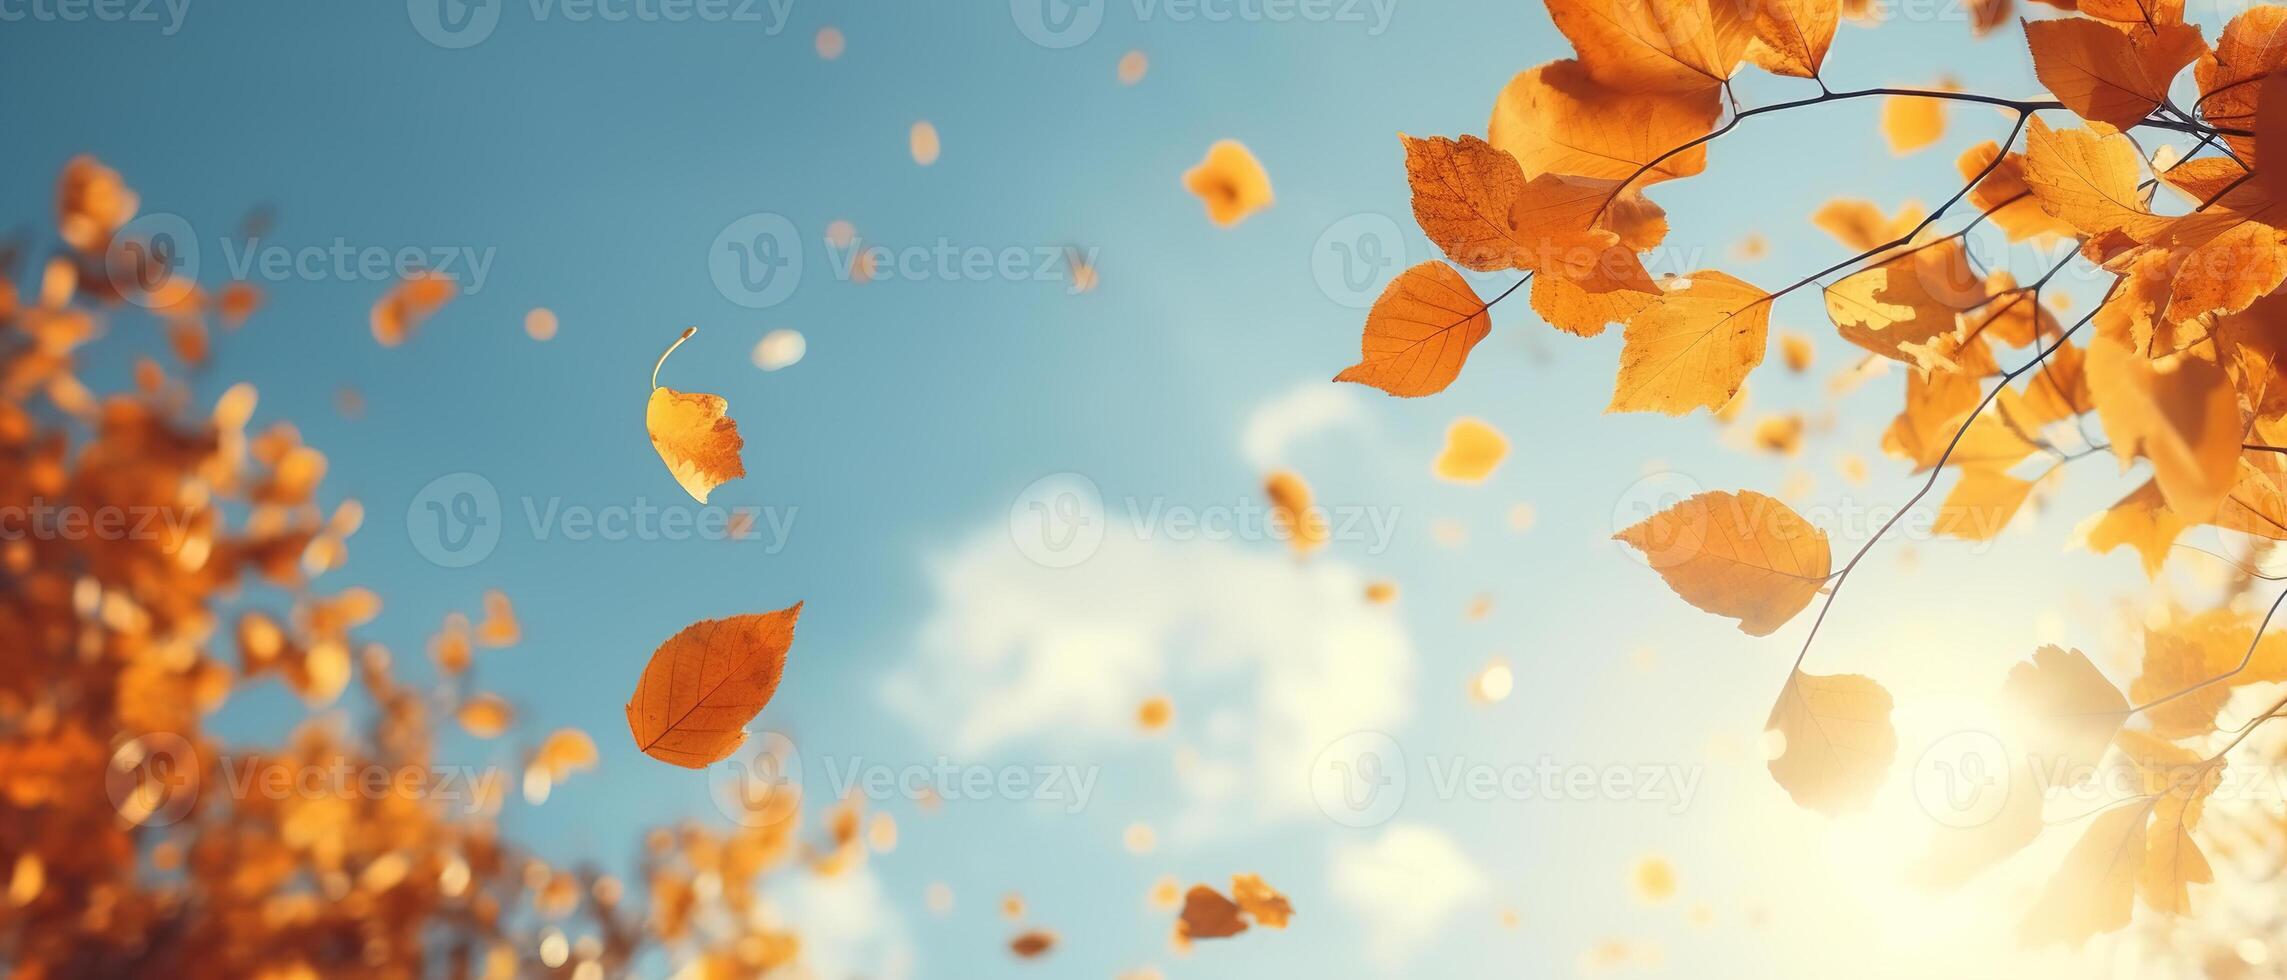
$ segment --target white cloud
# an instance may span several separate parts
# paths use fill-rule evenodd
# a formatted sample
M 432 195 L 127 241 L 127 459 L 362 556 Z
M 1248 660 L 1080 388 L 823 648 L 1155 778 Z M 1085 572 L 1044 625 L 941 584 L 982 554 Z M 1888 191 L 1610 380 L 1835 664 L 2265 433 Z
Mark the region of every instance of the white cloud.
M 1486 893 L 1489 884 L 1466 854 L 1443 832 L 1423 824 L 1390 824 L 1372 844 L 1336 842 L 1329 862 L 1331 891 L 1364 927 L 1368 952 L 1386 968 L 1401 965 L 1420 944 L 1437 936 L 1444 918 Z
M 1292 445 L 1308 437 L 1338 428 L 1364 424 L 1368 417 L 1361 406 L 1357 387 L 1316 381 L 1303 384 L 1255 408 L 1249 415 L 1242 430 L 1241 449 L 1249 463 L 1261 471 L 1286 466 L 1286 455 Z
M 801 955 L 794 975 L 803 978 L 867 977 L 882 980 L 903 980 L 915 974 L 915 955 L 902 918 L 871 868 L 861 864 L 833 877 L 802 873 L 785 876 L 771 887 L 768 915 L 775 926 L 789 929 L 801 937 Z
M 1133 527 L 1114 524 L 1090 559 L 1072 568 L 1043 568 L 1016 550 L 1005 528 L 982 532 L 933 563 L 934 608 L 920 630 L 915 654 L 885 680 L 885 699 L 945 751 L 973 760 L 997 748 L 1028 741 L 1063 748 L 1112 745 L 1131 752 L 1167 751 L 1166 744 L 1136 739 L 1135 708 L 1148 696 L 1166 693 L 1176 702 L 1178 755 L 1192 757 L 1181 781 L 1193 807 L 1170 828 L 1174 836 L 1197 836 L 1235 816 L 1271 819 L 1315 814 L 1308 769 L 1321 748 L 1353 730 L 1394 730 L 1410 712 L 1415 650 L 1391 610 L 1361 601 L 1366 576 L 1351 566 L 1324 557 L 1300 564 L 1283 548 L 1204 540 L 1177 542 L 1142 538 Z M 1237 814 L 1206 812 L 1225 807 L 1253 810 Z

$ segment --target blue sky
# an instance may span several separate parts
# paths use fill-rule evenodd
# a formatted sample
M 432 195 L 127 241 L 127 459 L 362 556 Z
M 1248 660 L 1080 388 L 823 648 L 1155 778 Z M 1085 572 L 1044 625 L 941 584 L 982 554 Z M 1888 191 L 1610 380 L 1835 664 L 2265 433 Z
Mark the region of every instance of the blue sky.
M 1455 0 L 1333 7 L 1361 18 L 1196 17 L 1166 0 L 1111 0 L 1078 44 L 1040 45 L 1002 3 L 758 2 L 730 20 L 589 19 L 561 0 L 494 0 L 491 32 L 467 48 L 434 44 L 405 4 L 192 3 L 157 20 L 0 22 L 0 220 L 49 241 L 53 175 L 73 153 L 93 152 L 198 237 L 205 282 L 228 278 L 243 214 L 275 208 L 274 249 L 472 256 L 484 275 L 401 348 L 377 347 L 365 319 L 387 282 L 330 268 L 260 280 L 269 302 L 193 383 L 207 399 L 241 378 L 331 458 L 328 493 L 360 499 L 370 515 L 336 584 L 369 584 L 389 603 L 370 635 L 412 661 L 441 617 L 500 587 L 517 602 L 524 643 L 479 657 L 478 682 L 518 703 L 526 730 L 583 727 L 603 746 L 602 767 L 505 819 L 552 857 L 631 858 L 643 827 L 716 815 L 706 777 L 644 759 L 627 738 L 620 710 L 650 650 L 689 621 L 808 602 L 783 689 L 755 725 L 793 738 L 814 794 L 848 768 L 1083 766 L 1096 774 L 1087 806 L 991 799 L 930 814 L 892 797 L 903 840 L 837 896 L 791 895 L 789 904 L 859 910 L 837 956 L 872 976 L 1107 975 L 1153 963 L 1169 976 L 1558 976 L 1607 939 L 1661 949 L 1626 972 L 1700 977 L 2076 975 L 2064 958 L 2009 953 L 2007 908 L 2053 855 L 2029 854 L 2021 875 L 1946 902 L 1909 894 L 1895 873 L 1919 846 L 1912 818 L 1834 824 L 1794 810 L 1758 765 L 1754 740 L 1804 625 L 1758 640 L 1685 606 L 1607 538 L 1657 471 L 1702 487 L 1777 490 L 1798 472 L 1814 479 L 1801 506 L 1841 516 L 1904 500 L 1916 481 L 1877 449 L 1900 385 L 1895 372 L 1836 402 L 1824 382 L 1851 359 L 1808 290 L 1780 304 L 1774 324 L 1819 338 L 1810 374 L 1756 373 L 1748 415 L 1803 410 L 1819 421 L 1801 457 L 1754 455 L 1704 417 L 1603 416 L 1620 339 L 1561 336 L 1513 301 L 1451 391 L 1414 401 L 1324 382 L 1355 359 L 1362 313 L 1313 273 L 1330 229 L 1394 220 L 1408 262 L 1435 255 L 1411 227 L 1397 135 L 1481 133 L 1495 92 L 1513 73 L 1569 52 L 1537 4 Z M 1937 540 L 1885 545 L 1830 620 L 1810 670 L 1874 674 L 1940 734 L 2040 641 L 2113 653 L 2104 596 L 2142 587 L 2131 558 L 2058 560 L 2075 520 L 2140 482 L 2098 458 L 2053 508 L 1982 552 Z M 1959 149 L 2007 133 L 2006 117 L 1956 108 L 1941 146 L 1900 159 L 1881 147 L 1871 99 L 1753 121 L 1712 146 L 1707 173 L 1654 191 L 1671 216 L 1670 247 L 1772 288 L 1843 255 L 1807 218 L 1833 196 L 1934 204 L 1955 190 Z M 697 325 L 660 380 L 725 396 L 746 440 L 747 477 L 716 490 L 715 505 L 767 508 L 787 521 L 784 540 L 577 540 L 528 513 L 662 507 L 695 514 L 642 435 L 645 378 L 659 350 Z M 2037 92 L 2013 28 L 1976 43 L 1953 11 L 1842 28 L 1828 72 L 1836 89 L 1954 79 L 1996 95 Z M 1128 515 L 1245 511 L 1270 464 L 1303 473 L 1322 501 L 1391 522 L 1297 563 L 1278 540 L 1129 529 Z M 1689 802 L 1443 798 L 1427 785 L 1450 763 L 1691 769 L 1699 778 Z M 844 282 L 823 236 L 837 219 L 888 248 L 1096 255 L 1093 291 L 1023 275 Z M 1162 875 L 1216 883 L 1253 870 L 1294 897 L 1296 923 L 1172 956 L 1146 891 Z M 1349 710 L 1401 745 L 1409 788 L 1388 822 L 1350 828 L 1309 807 L 1309 760 Z M 1031 562 L 1010 527 L 1029 485 L 1074 473 L 1104 500 L 1108 544 L 1073 570 Z M 797 232 L 803 278 L 780 303 L 750 309 L 713 277 L 719 234 L 754 213 L 779 215 Z M 439 567 L 419 547 L 424 487 L 471 472 L 501 499 L 499 545 L 473 566 Z M 1229 230 L 1210 225 L 1178 177 L 1219 138 L 1243 140 L 1271 175 L 1277 203 Z M 1444 427 L 1468 415 L 1504 430 L 1513 453 L 1484 486 L 1443 484 L 1429 470 Z M 299 709 L 282 691 L 254 689 L 225 708 L 217 729 L 248 744 L 276 737 Z M 1064 945 L 1039 965 L 1011 966 L 997 898 L 1016 890 Z M 125 322 L 86 352 L 86 376 L 117 385 L 156 334 Z M 1627 870 L 1646 853 L 1675 862 L 1682 894 L 1663 906 L 1636 901 Z M 1498 705 L 1471 704 L 1464 685 L 1494 655 L 1513 666 L 1517 691 Z M 765 374 L 747 352 L 770 329 L 803 332 L 807 357 Z M 1154 692 L 1178 706 L 1172 731 L 1145 739 L 1120 714 Z M 448 759 L 510 765 L 514 746 L 453 738 Z M 1746 104 L 1803 96 L 1806 85 L 1747 73 Z M 925 119 L 942 135 L 942 158 L 917 167 L 907 131 Z M 1394 606 L 1369 610 L 1349 598 L 1373 578 L 1400 584 Z M 537 344 L 519 326 L 537 305 L 561 317 L 559 336 Z M 1160 831 L 1152 854 L 1128 854 L 1120 835 L 1138 821 Z M 1150 58 L 1139 85 L 1114 78 L 1127 50 Z M 1845 451 L 1873 464 L 1863 488 L 1836 471 Z M 832 25 L 848 50 L 824 61 L 812 39 Z M 1753 262 L 1729 254 L 1753 230 L 1771 247 Z M 345 385 L 366 401 L 360 421 L 334 411 Z M 933 881 L 957 896 L 949 915 L 922 902 Z

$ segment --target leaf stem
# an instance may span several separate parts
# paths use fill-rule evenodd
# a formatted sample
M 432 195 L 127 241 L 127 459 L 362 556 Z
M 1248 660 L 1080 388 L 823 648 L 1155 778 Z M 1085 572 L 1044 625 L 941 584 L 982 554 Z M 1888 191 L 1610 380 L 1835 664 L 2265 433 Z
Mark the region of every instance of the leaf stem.
M 696 333 L 697 328 L 693 326 L 685 329 L 681 334 L 660 356 L 651 374 L 651 388 L 655 390 L 659 387 L 657 377 L 667 358 Z

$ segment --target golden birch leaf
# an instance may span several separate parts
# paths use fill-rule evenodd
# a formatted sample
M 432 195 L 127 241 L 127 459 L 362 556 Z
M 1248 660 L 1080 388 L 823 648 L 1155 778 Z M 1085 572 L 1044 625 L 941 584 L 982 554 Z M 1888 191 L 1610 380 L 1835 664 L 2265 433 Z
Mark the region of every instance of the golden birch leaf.
M 2011 242 L 2075 235 L 2074 227 L 2044 210 L 2025 181 L 2025 159 L 2022 153 L 2003 153 L 1997 142 L 1989 140 L 1965 150 L 1957 160 L 1957 169 L 1965 180 L 1983 173 L 1969 195 L 1969 202 L 2005 232 Z M 1996 156 L 2003 156 L 1999 163 L 1994 163 Z
M 2201 524 L 2212 520 L 2236 480 L 2241 441 L 2241 423 L 2237 395 L 2223 369 L 2212 362 L 2186 354 L 2152 361 L 2115 340 L 2099 335 L 2087 350 L 2087 374 L 2097 413 L 2118 457 L 2125 464 L 2139 457 L 2149 460 L 2168 507 L 2184 520 Z
M 646 427 L 655 450 L 674 478 L 697 502 L 706 503 L 712 490 L 721 483 L 745 476 L 741 452 L 744 446 L 734 421 L 727 416 L 727 400 L 712 394 L 682 392 L 656 384 L 658 371 L 669 355 L 696 332 L 688 327 L 661 357 L 653 372 L 653 386 L 646 410 Z
M 2214 522 L 2219 527 L 2275 540 L 2287 540 L 2287 494 L 2283 492 L 2276 476 L 2243 457 L 2237 463 L 2237 479 L 2220 506 Z
M 2142 566 L 2148 577 L 2155 577 L 2164 564 L 2176 538 L 2191 525 L 2177 517 L 2167 506 L 2156 481 L 2149 480 L 2101 514 L 2093 516 L 2076 529 L 2076 538 L 2094 552 L 2103 554 L 2123 545 L 2131 546 L 2138 552 Z
M 1326 543 L 1329 533 L 1324 512 L 1313 508 L 1311 488 L 1299 475 L 1283 470 L 1271 473 L 1265 480 L 1265 494 L 1270 503 L 1270 515 L 1276 529 L 1288 536 L 1290 545 L 1298 555 L 1306 555 Z
M 2195 69 L 2202 118 L 2211 126 L 2245 132 L 2260 132 L 2258 110 L 2261 100 L 2261 80 L 2287 66 L 2287 6 L 2256 3 L 2231 19 L 2222 31 L 2212 53 L 2202 56 Z M 2239 159 L 2252 167 L 2260 163 L 2258 142 L 2253 136 L 2225 136 L 2225 142 Z
M 2000 470 L 1980 467 L 1965 469 L 1960 480 L 1943 501 L 1933 527 L 1935 533 L 1973 541 L 1990 541 L 2000 533 L 2023 505 L 2034 488 L 2035 482 L 2015 478 Z
M 1959 241 L 1943 241 L 1893 258 L 1850 275 L 1823 290 L 1824 304 L 1842 336 L 1856 345 L 1882 356 L 1910 363 L 1921 360 L 1916 354 L 1956 331 L 1959 313 L 1976 307 L 1986 296 L 1984 282 L 1971 270 Z
M 2031 661 L 2014 665 L 2002 689 L 2002 700 L 2025 732 L 2026 753 L 2045 774 L 2079 774 L 2093 771 L 2127 717 L 2129 705 L 2119 689 L 2082 652 L 2049 645 L 2037 649 Z
M 1200 198 L 1211 221 L 1221 227 L 1230 227 L 1275 202 L 1272 187 L 1266 171 L 1244 144 L 1236 140 L 1224 139 L 1213 144 L 1201 162 L 1185 172 L 1182 185 Z
M 1241 873 L 1232 875 L 1232 899 L 1257 925 L 1283 930 L 1294 913 L 1287 898 L 1262 880 L 1258 875 Z
M 1404 147 L 1414 215 L 1422 231 L 1455 263 L 1475 271 L 1492 271 L 1529 266 L 1535 247 L 1512 223 L 1511 216 L 1527 179 L 1513 156 L 1474 136 L 1463 136 L 1459 141 L 1437 137 L 1419 139 L 1399 134 Z
M 2150 216 L 2138 187 L 2140 158 L 2132 141 L 2122 134 L 2101 135 L 2088 129 L 2053 130 L 2038 116 L 2034 116 L 2027 131 L 2024 176 L 2025 184 L 2046 212 L 2091 237 L 2103 235 Z
M 1605 411 L 1654 411 L 1682 416 L 1695 408 L 1718 409 L 1730 401 L 1765 354 L 1770 305 L 1762 290 L 1722 272 L 1704 270 L 1662 282 L 1662 294 L 1628 322 L 1613 398 Z
M 1362 361 L 1342 371 L 1332 380 L 1367 384 L 1399 397 L 1418 397 L 1442 391 L 1458 376 L 1472 348 L 1490 332 L 1491 324 L 1486 305 L 1453 267 L 1434 261 L 1415 265 L 1390 283 L 1368 313 L 1362 340 Z
M 687 768 L 702 768 L 729 756 L 745 739 L 743 727 L 768 703 L 780 682 L 802 603 L 784 610 L 697 622 L 676 634 L 655 650 L 625 710 L 631 733 L 639 749 L 656 759 Z
M 1746 54 L 1756 65 L 1774 74 L 1807 78 L 1817 78 L 1837 28 L 1841 4 L 1836 0 L 1760 0 L 1753 26 L 1754 38 Z
M 1450 482 L 1473 484 L 1483 482 L 1506 456 L 1509 446 L 1508 440 L 1496 429 L 1481 420 L 1465 417 L 1454 421 L 1448 428 L 1443 446 L 1433 465 L 1434 476 Z
M 1628 91 L 1683 92 L 1713 89 L 1729 79 L 1754 37 L 1750 6 L 1726 0 L 1545 0 L 1552 22 L 1570 39 L 1589 73 L 1601 84 Z
M 1752 635 L 1768 635 L 1801 611 L 1827 582 L 1832 558 L 1826 534 L 1779 501 L 1753 491 L 1700 493 L 1613 536 L 1635 547 L 1681 598 L 1704 611 L 1740 620 L 1741 630 Z
M 1944 100 L 1919 96 L 1891 96 L 1884 98 L 1880 122 L 1882 133 L 1893 156 L 1903 156 L 1935 144 L 1944 134 L 1946 104 Z
M 1798 805 L 1833 816 L 1864 808 L 1878 789 L 1896 753 L 1896 735 L 1890 719 L 1893 699 L 1877 682 L 1860 675 L 1810 675 L 1796 669 L 1785 686 L 1765 727 L 1783 742 L 1780 753 L 1767 764 L 1772 775 Z
M 2182 24 L 2125 28 L 2084 17 L 2027 22 L 2024 28 L 2037 76 L 2057 99 L 2085 119 L 2125 130 L 2152 113 L 2167 97 L 2171 80 L 2207 50 L 2198 28 Z
M 1665 154 L 1711 131 L 1722 109 L 1715 88 L 1689 93 L 1653 92 L 1614 89 L 1591 78 L 1580 62 L 1560 59 L 1517 74 L 1499 93 L 1487 127 L 1487 141 L 1515 157 L 1527 178 L 1548 174 L 1615 180 L 1635 178 L 1638 186 L 1695 174 L 1706 167 L 1705 145 Z
M 2067 855 L 2061 868 L 2050 880 L 2020 928 L 2020 937 L 2032 946 L 2059 943 L 2076 945 L 2099 933 L 2117 930 L 2129 922 L 2137 880 L 2142 870 L 2146 854 L 2148 805 L 2132 804 L 2101 812 Z

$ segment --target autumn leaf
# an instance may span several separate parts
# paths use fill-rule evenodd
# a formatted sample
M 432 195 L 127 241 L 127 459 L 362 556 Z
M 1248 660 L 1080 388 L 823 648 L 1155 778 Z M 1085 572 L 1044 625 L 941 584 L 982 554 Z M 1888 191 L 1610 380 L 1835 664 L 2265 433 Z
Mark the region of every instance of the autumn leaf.
M 625 711 L 637 748 L 656 759 L 688 768 L 702 768 L 729 756 L 745 739 L 743 728 L 771 698 L 779 684 L 802 603 L 783 610 L 698 622 L 677 633 L 654 652 Z
M 1889 96 L 1884 98 L 1880 120 L 1881 131 L 1892 155 L 1903 156 L 1935 144 L 1944 134 L 1946 101 L 1928 96 Z
M 2079 943 L 2096 934 L 2121 928 L 2129 921 L 2137 881 L 2144 864 L 2147 843 L 2146 822 L 2150 807 L 2133 803 L 2101 812 L 2069 853 L 2020 926 L 2020 936 L 2029 944 Z
M 2096 20 L 2069 18 L 2025 23 L 2024 28 L 2038 78 L 2057 99 L 2085 119 L 2127 130 L 2166 101 L 2171 80 L 2207 50 L 2197 28 L 2181 24 L 2124 28 Z
M 1367 384 L 1399 397 L 1418 397 L 1442 391 L 1458 376 L 1473 347 L 1491 331 L 1488 309 L 1457 271 L 1434 260 L 1411 267 L 1386 287 L 1369 312 L 1364 330 L 1361 362 L 1344 370 L 1332 380 Z
M 2087 129 L 2053 130 L 2037 115 L 2027 129 L 2024 180 L 2034 197 L 2049 214 L 2091 237 L 2115 231 L 2149 215 L 2138 187 L 2139 157 L 2132 142 L 2121 134 L 2101 135 Z
M 1235 225 L 1253 213 L 1272 204 L 1274 199 L 1269 177 L 1252 153 L 1240 141 L 1225 139 L 1212 144 L 1202 161 L 1183 175 L 1183 185 L 1201 199 L 1212 222 L 1223 227 Z
M 2025 731 L 2026 753 L 2044 772 L 2077 776 L 2093 771 L 2128 715 L 2129 704 L 2119 690 L 2082 652 L 2049 645 L 2037 649 L 2031 660 L 2013 666 L 2002 689 L 2002 700 Z
M 2076 537 L 2095 553 L 2104 554 L 2124 544 L 2135 548 L 2147 577 L 2156 577 L 2177 537 L 2191 525 L 2168 509 L 2157 482 L 2148 479 L 2144 484 L 2099 515 L 2095 515 L 2076 529 Z
M 1991 540 L 1999 534 L 2023 505 L 2035 486 L 2035 482 L 2017 479 L 2000 470 L 1978 467 L 1965 469 L 1963 476 L 1943 501 L 1932 529 L 1935 533 L 1975 541 Z
M 1255 924 L 1274 929 L 1284 929 L 1293 914 L 1293 910 L 1287 898 L 1265 883 L 1258 875 L 1242 873 L 1232 875 L 1232 899 L 1243 913 L 1254 920 Z
M 1747 51 L 1748 58 L 1760 67 L 1775 74 L 1807 78 L 1817 78 L 1837 27 L 1841 4 L 1835 0 L 1759 0 L 1753 26 L 1754 38 Z
M 1176 935 L 1192 940 L 1231 937 L 1247 930 L 1250 924 L 1240 915 L 1240 906 L 1208 885 L 1199 884 L 1186 891 L 1183 907 L 1176 925 Z
M 1313 508 L 1311 491 L 1307 483 L 1298 475 L 1284 470 L 1271 473 L 1265 480 L 1265 494 L 1270 503 L 1270 516 L 1279 532 L 1287 537 L 1292 548 L 1299 555 L 1306 555 L 1325 544 L 1329 534 L 1324 512 Z
M 1622 90 L 1594 80 L 1581 62 L 1560 59 L 1517 74 L 1499 93 L 1487 127 L 1487 142 L 1513 156 L 1527 178 L 1549 174 L 1650 184 L 1700 173 L 1706 166 L 1705 146 L 1678 149 L 1710 132 L 1722 109 L 1715 89 L 1683 93 Z
M 1700 406 L 1714 411 L 1730 401 L 1765 354 L 1770 305 L 1766 293 L 1725 273 L 1703 270 L 1663 282 L 1660 297 L 1628 321 L 1614 395 L 1606 411 L 1654 411 L 1678 416 Z
M 1513 224 L 1512 214 L 1525 185 L 1525 177 L 1514 156 L 1470 135 L 1456 141 L 1443 138 L 1416 139 L 1401 134 L 1417 224 L 1455 263 L 1478 272 L 1535 266 L 1536 242 Z
M 1025 959 L 1035 959 L 1043 956 L 1052 951 L 1058 941 L 1055 933 L 1045 930 L 1034 929 L 1021 933 L 1011 940 L 1009 946 L 1012 954 Z
M 2287 66 L 2287 44 L 2280 39 L 2287 34 L 2287 7 L 2271 4 L 2254 4 L 2229 20 L 2211 52 L 2199 58 L 2194 75 L 2201 95 L 2197 103 L 2208 125 L 2237 132 L 2222 137 L 2235 156 L 2249 166 L 2260 166 L 2259 145 L 2251 133 L 2258 131 L 2262 80 Z
M 1551 19 L 1573 44 L 1587 70 L 1601 84 L 1628 91 L 1686 92 L 1712 89 L 1728 80 L 1756 36 L 1749 5 L 1721 0 L 1546 0 Z
M 458 294 L 458 284 L 452 279 L 431 273 L 419 273 L 407 277 L 393 286 L 373 307 L 370 316 L 370 325 L 373 336 L 383 347 L 395 347 L 404 342 L 417 327 Z
M 1460 483 L 1482 483 L 1508 454 L 1509 442 L 1498 430 L 1478 419 L 1465 417 L 1454 421 L 1447 430 L 1444 445 L 1433 464 L 1433 472 L 1439 479 Z
M 687 328 L 659 359 L 652 374 L 652 389 L 646 411 L 646 426 L 653 445 L 673 477 L 697 502 L 706 503 L 712 490 L 720 484 L 746 475 L 741 457 L 744 444 L 734 421 L 727 416 L 727 400 L 713 394 L 684 392 L 658 385 L 656 376 L 668 357 L 695 333 L 695 328 Z
M 1956 330 L 1958 313 L 1977 307 L 1985 298 L 1984 284 L 1969 267 L 1964 249 L 1957 240 L 1946 240 L 1900 254 L 1883 263 L 1852 274 L 1824 289 L 1823 294 L 1828 313 L 1844 338 L 1874 353 L 1910 363 L 1920 361 L 1933 343 Z
M 1679 596 L 1704 611 L 1740 620 L 1740 630 L 1754 636 L 1768 635 L 1801 611 L 1826 583 L 1832 557 L 1826 535 L 1781 502 L 1753 491 L 1700 493 L 1613 536 L 1636 548 Z
M 2025 159 L 2022 153 L 2004 153 L 1997 142 L 1989 140 L 1965 150 L 1957 160 L 1957 169 L 1965 180 L 1978 179 L 1969 196 L 1969 202 L 2006 233 L 2010 241 L 2042 240 L 2075 234 L 2075 228 L 2045 211 L 2025 180 Z
M 2243 457 L 2237 462 L 2237 478 L 2220 506 L 2213 523 L 2219 527 L 2273 540 L 2287 540 L 2287 490 L 2283 490 L 2278 475 Z
M 1890 720 L 1892 698 L 1878 683 L 1859 675 L 1810 675 L 1797 669 L 1787 682 L 1765 726 L 1782 742 L 1778 754 L 1767 764 L 1772 775 L 1798 805 L 1834 816 L 1865 807 L 1881 784 L 1896 752 L 1896 736 Z
M 2115 340 L 2101 336 L 2092 341 L 2087 352 L 2087 375 L 2097 411 L 2115 453 L 2124 465 L 2139 457 L 2149 460 L 2168 508 L 2185 521 L 2202 524 L 2213 518 L 2236 480 L 2240 441 L 2240 417 L 2237 398 L 2221 368 L 2196 356 L 2180 355 L 2156 362 L 2145 358 Z

